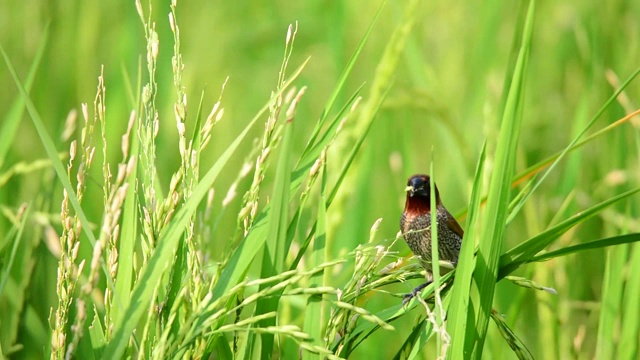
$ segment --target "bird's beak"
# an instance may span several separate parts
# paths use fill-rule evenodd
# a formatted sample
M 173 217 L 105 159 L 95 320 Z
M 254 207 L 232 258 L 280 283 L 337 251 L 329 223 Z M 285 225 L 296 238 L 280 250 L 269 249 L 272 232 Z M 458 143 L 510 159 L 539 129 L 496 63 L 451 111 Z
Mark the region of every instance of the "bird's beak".
M 409 192 L 409 195 L 412 196 L 414 195 L 415 191 L 414 187 L 410 185 L 405 188 L 405 192 Z

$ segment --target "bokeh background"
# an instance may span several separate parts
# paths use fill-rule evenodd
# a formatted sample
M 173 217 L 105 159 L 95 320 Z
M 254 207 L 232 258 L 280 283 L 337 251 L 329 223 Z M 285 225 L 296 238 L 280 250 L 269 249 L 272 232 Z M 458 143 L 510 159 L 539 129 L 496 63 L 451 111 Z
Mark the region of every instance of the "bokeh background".
M 383 218 L 378 236 L 391 240 L 397 234 L 406 178 L 411 174 L 427 172 L 433 150 L 438 185 L 445 204 L 455 215 L 466 209 L 477 158 L 485 138 L 489 138 L 489 154 L 497 136 L 504 83 L 518 41 L 525 4 L 515 1 L 473 1 L 423 1 L 394 77 L 393 84 L 339 196 L 330 211 L 329 234 L 335 238 L 333 256 L 342 256 L 368 240 L 370 227 L 376 219 Z M 195 112 L 201 92 L 205 90 L 204 109 L 209 109 L 217 99 L 222 83 L 229 77 L 223 97 L 225 118 L 214 130 L 212 143 L 203 157 L 203 167 L 210 165 L 265 103 L 276 85 L 288 24 L 299 22 L 291 63 L 294 68 L 310 56 L 310 62 L 296 83 L 309 87 L 297 110 L 295 150 L 301 150 L 348 60 L 383 2 L 379 1 L 179 1 L 177 20 L 180 28 L 189 110 Z M 30 95 L 61 153 L 69 148 L 59 140 L 68 114 L 85 102 L 92 106 L 102 65 L 105 79 L 108 141 L 118 144 L 134 105 L 128 89 L 135 88 L 141 65 L 146 77 L 144 32 L 133 1 L 78 1 L 6 0 L 0 2 L 0 43 L 24 79 L 48 26 L 49 35 Z M 541 2 L 537 5 L 517 172 L 565 148 L 613 92 L 612 78 L 627 79 L 640 64 L 640 2 L 631 0 Z M 593 358 L 607 257 L 624 258 L 639 248 L 627 246 L 611 250 L 600 250 L 525 267 L 518 273 L 559 291 L 557 297 L 503 282 L 497 288 L 495 306 L 538 358 Z M 547 228 L 550 224 L 640 184 L 638 122 L 628 122 L 591 142 L 562 162 L 530 200 L 508 229 L 506 245 L 508 249 Z M 3 337 L 13 334 L 28 348 L 22 355 L 37 355 L 48 342 L 50 309 L 56 305 L 55 285 L 57 261 L 42 236 L 32 236 L 32 255 L 18 266 L 29 280 L 22 288 L 13 288 L 22 304 L 20 312 L 12 315 L 20 325 L 7 329 L 9 314 L 0 314 Z M 153 14 L 160 40 L 157 81 L 161 126 L 158 140 L 159 176 L 164 188 L 180 162 L 173 109 L 175 98 L 171 68 L 172 38 L 168 18 L 170 1 L 153 1 Z M 0 240 L 8 233 L 10 217 L 23 203 L 44 202 L 41 222 L 50 222 L 56 230 L 62 190 L 46 165 L 9 176 L 0 186 Z M 365 101 L 377 67 L 394 28 L 403 21 L 405 1 L 387 1 L 338 102 L 344 103 L 362 84 Z M 640 229 L 638 197 L 603 213 L 561 238 L 560 243 L 566 245 Z M 221 202 L 249 153 L 252 141 L 247 141 L 216 184 L 214 211 L 220 224 L 212 236 L 211 255 L 214 259 L 236 227 L 236 213 L 241 204 L 238 198 L 223 212 Z M 17 164 L 31 165 L 47 156 L 26 113 L 0 171 L 0 175 L 10 174 Z M 393 324 L 399 329 L 393 334 L 378 331 L 368 345 L 358 350 L 358 357 L 389 358 L 410 331 L 414 319 L 410 315 Z M 640 86 L 636 80 L 627 89 L 628 103 L 612 105 L 596 123 L 590 134 L 617 120 L 637 106 Z M 4 62 L 0 68 L 0 120 L 19 96 Z M 95 221 L 102 215 L 100 184 L 95 183 L 85 199 L 88 216 Z M 513 358 L 502 338 L 493 335 L 486 346 L 487 358 Z M 398 299 L 372 294 L 366 308 L 378 308 Z M 120 160 L 119 146 L 110 147 L 110 161 Z M 395 247 L 401 256 L 409 255 L 409 249 L 400 241 Z M 418 284 L 400 284 L 389 291 L 406 291 Z M 353 140 L 346 135 L 340 145 L 345 150 Z M 251 179 L 240 182 L 240 193 L 248 188 Z M 257 126 L 250 137 L 257 138 L 263 129 Z M 340 164 L 328 162 L 329 169 L 337 172 Z M 266 190 L 274 179 L 266 176 Z M 626 276 L 627 266 L 618 276 Z

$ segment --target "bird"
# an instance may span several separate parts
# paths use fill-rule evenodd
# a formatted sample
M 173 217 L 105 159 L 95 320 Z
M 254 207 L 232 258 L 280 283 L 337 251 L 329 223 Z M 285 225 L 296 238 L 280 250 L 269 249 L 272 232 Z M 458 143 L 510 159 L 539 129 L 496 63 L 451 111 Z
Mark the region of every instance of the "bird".
M 420 263 L 427 271 L 427 282 L 417 287 L 409 294 L 405 295 L 402 305 L 405 305 L 425 287 L 432 282 L 432 269 L 431 208 L 430 175 L 418 174 L 410 177 L 407 182 L 405 207 L 400 220 L 400 229 L 407 244 L 411 250 L 419 259 Z M 464 232 L 459 224 L 442 203 L 437 186 L 434 182 L 434 189 L 438 229 L 437 233 L 438 239 L 438 248 L 439 260 L 449 261 L 455 268 L 457 264 Z M 441 267 L 444 274 L 448 269 Z

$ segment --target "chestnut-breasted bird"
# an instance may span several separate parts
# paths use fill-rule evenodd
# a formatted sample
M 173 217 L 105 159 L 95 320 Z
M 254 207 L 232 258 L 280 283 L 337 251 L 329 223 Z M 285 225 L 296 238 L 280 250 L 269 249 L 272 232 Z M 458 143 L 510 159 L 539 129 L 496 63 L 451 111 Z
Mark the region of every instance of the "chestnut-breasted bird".
M 427 270 L 427 282 L 415 288 L 411 294 L 407 294 L 403 302 L 405 304 L 431 282 L 432 278 L 431 264 L 432 254 L 431 225 L 430 179 L 429 175 L 418 174 L 409 178 L 406 190 L 407 191 L 405 208 L 402 214 L 400 224 L 401 231 L 409 247 L 415 255 L 419 257 L 421 265 Z M 455 219 L 442 204 L 437 187 L 434 183 L 437 222 L 438 249 L 439 259 L 451 262 L 454 267 L 457 263 L 463 236 L 463 230 Z M 441 268 L 444 273 L 448 270 Z

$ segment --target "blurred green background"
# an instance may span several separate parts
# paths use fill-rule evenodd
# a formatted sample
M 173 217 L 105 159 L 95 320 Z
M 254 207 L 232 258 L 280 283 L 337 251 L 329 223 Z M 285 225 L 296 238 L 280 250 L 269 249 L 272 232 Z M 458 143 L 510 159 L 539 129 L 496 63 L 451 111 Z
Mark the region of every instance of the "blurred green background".
M 423 1 L 389 93 L 342 191 L 329 213 L 336 257 L 367 241 L 373 221 L 383 217 L 379 237 L 394 239 L 404 201 L 403 190 L 408 175 L 427 172 L 433 148 L 438 186 L 445 204 L 454 215 L 466 207 L 478 154 L 485 138 L 496 139 L 504 82 L 517 41 L 524 4 L 513 1 Z M 347 62 L 380 7 L 381 1 L 179 1 L 177 5 L 189 111 L 195 112 L 203 88 L 205 113 L 217 99 L 222 82 L 230 77 L 223 96 L 224 119 L 213 131 L 212 143 L 203 156 L 203 166 L 208 167 L 268 99 L 276 84 L 288 24 L 298 21 L 299 27 L 291 63 L 292 69 L 310 56 L 310 61 L 296 84 L 309 86 L 296 115 L 296 150 L 301 150 Z M 133 1 L 7 1 L 0 1 L 0 40 L 23 80 L 49 25 L 47 46 L 30 95 L 62 153 L 69 147 L 59 140 L 68 113 L 86 102 L 92 109 L 100 67 L 104 65 L 109 142 L 118 145 L 133 107 L 128 88 L 135 88 L 140 64 L 146 77 L 144 32 Z M 577 1 L 559 2 L 541 1 L 537 5 L 517 172 L 565 148 L 614 91 L 606 72 L 625 80 L 640 63 L 640 1 Z M 593 358 L 607 251 L 591 251 L 549 262 L 526 266 L 519 273 L 560 292 L 555 296 L 500 283 L 494 304 L 538 358 Z M 569 156 L 534 195 L 508 229 L 507 249 L 545 229 L 553 219 L 564 219 L 587 206 L 639 185 L 638 123 L 627 122 Z M 56 304 L 55 285 L 57 261 L 45 244 L 44 235 L 33 237 L 33 255 L 18 267 L 31 279 L 19 291 L 25 299 L 19 317 L 19 341 L 41 349 L 48 341 L 48 313 Z M 180 161 L 173 107 L 175 96 L 171 69 L 172 39 L 168 18 L 170 1 L 151 1 L 160 42 L 157 82 L 161 125 L 158 139 L 159 177 L 165 190 Z M 0 239 L 11 227 L 7 214 L 16 212 L 22 203 L 44 202 L 43 223 L 48 219 L 58 231 L 61 187 L 52 184 L 52 171 L 48 168 L 13 175 L 0 188 Z M 405 1 L 388 1 L 342 93 L 342 104 L 362 84 L 364 101 L 392 31 L 402 20 Z M 639 229 L 637 199 L 604 212 L 559 240 L 565 245 Z M 217 221 L 210 254 L 214 259 L 235 229 L 240 196 L 223 212 L 221 202 L 249 153 L 252 142 L 248 140 L 215 186 Z M 7 175 L 16 164 L 29 164 L 47 157 L 31 122 L 26 114 L 0 172 Z M 377 332 L 369 345 L 358 350 L 359 356 L 387 357 L 394 353 L 410 330 L 414 320 L 409 315 L 394 324 L 398 333 Z M 4 118 L 19 94 L 4 63 L 0 68 L 0 119 Z M 92 221 L 100 219 L 103 209 L 90 203 L 101 204 L 101 183 L 90 184 L 85 210 Z M 500 338 L 490 336 L 486 358 L 513 358 Z M 598 121 L 591 133 L 625 116 L 626 110 L 616 103 Z M 347 132 L 327 166 L 337 173 L 341 150 L 351 145 Z M 629 109 L 634 111 L 640 89 L 637 80 L 626 91 Z M 372 294 L 367 307 L 375 309 L 398 299 Z M 121 158 L 119 146 L 110 146 L 110 162 Z M 401 256 L 410 254 L 402 240 L 395 246 Z M 250 178 L 240 182 L 240 195 L 249 187 Z M 393 291 L 406 291 L 417 284 L 398 285 Z M 263 127 L 257 126 L 252 137 L 258 137 Z M 267 189 L 274 178 L 266 176 Z M 632 248 L 623 248 L 621 258 Z

